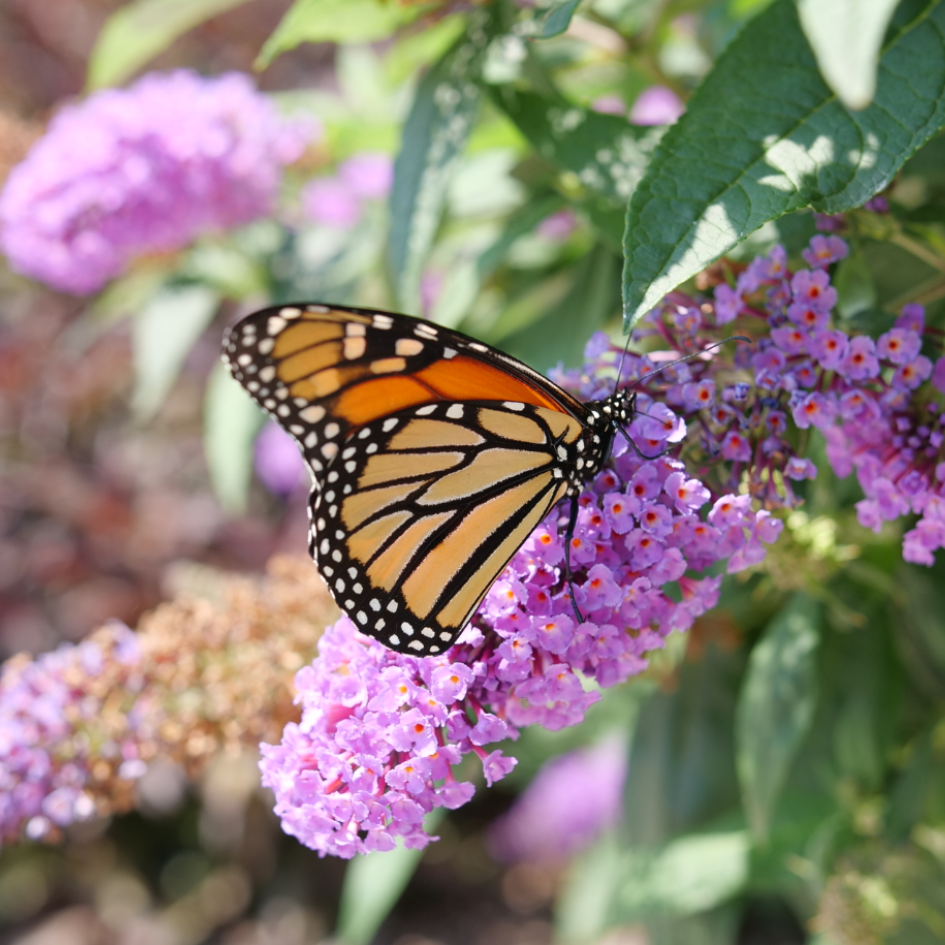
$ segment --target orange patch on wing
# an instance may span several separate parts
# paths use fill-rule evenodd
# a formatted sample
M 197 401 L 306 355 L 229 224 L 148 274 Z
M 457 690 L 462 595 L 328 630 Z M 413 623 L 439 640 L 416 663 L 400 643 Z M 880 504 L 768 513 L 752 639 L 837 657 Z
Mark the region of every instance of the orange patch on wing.
M 342 359 L 342 347 L 340 343 L 324 343 L 301 351 L 283 360 L 278 367 L 279 378 L 288 385 L 297 380 L 338 364 Z
M 478 412 L 478 419 L 481 426 L 489 432 L 499 436 L 517 441 L 538 444 L 544 443 L 546 438 L 545 432 L 534 420 L 529 417 L 507 411 L 503 411 L 481 408 Z
M 279 359 L 285 358 L 305 348 L 325 342 L 341 338 L 344 334 L 344 328 L 336 323 L 321 323 L 306 321 L 299 321 L 284 330 L 276 339 L 272 354 L 274 358 Z
M 348 551 L 351 557 L 366 564 L 383 544 L 403 525 L 413 517 L 411 512 L 403 510 L 383 517 L 364 526 L 348 536 L 347 543 Z
M 467 356 L 460 355 L 449 360 L 438 360 L 414 375 L 438 393 L 442 399 L 454 401 L 473 400 L 492 400 L 521 402 L 556 410 L 555 400 L 537 388 L 500 369 Z
M 495 580 L 524 541 L 558 499 L 566 492 L 567 484 L 562 484 L 547 503 L 540 502 L 525 516 L 465 584 L 436 614 L 436 620 L 442 625 L 459 629 L 464 626 Z M 545 476 L 545 486 L 551 477 Z
M 539 409 L 538 413 L 548 425 L 555 440 L 563 437 L 566 442 L 571 443 L 577 440 L 583 428 L 583 424 L 576 418 L 568 414 L 555 410 Z
M 419 418 L 411 420 L 396 433 L 388 443 L 387 450 L 429 449 L 431 447 L 449 447 L 476 446 L 484 443 L 485 439 L 474 431 L 455 423 L 433 419 Z
M 341 508 L 341 519 L 347 531 L 353 531 L 369 518 L 391 505 L 400 501 L 425 484 L 426 481 L 414 481 L 393 486 L 355 492 L 344 499 Z
M 496 485 L 502 481 L 549 465 L 552 460 L 550 455 L 542 452 L 492 448 L 484 450 L 477 454 L 469 465 L 458 471 L 444 475 L 435 480 L 417 501 L 422 505 L 426 505 L 457 501 L 474 495 Z
M 295 382 L 290 386 L 290 392 L 293 397 L 303 398 L 307 400 L 316 400 L 331 395 L 347 384 L 363 376 L 365 372 L 364 366 L 353 365 L 344 367 L 325 369 Z
M 404 480 L 443 471 L 459 464 L 464 460 L 465 454 L 458 452 L 431 452 L 427 453 L 380 453 L 372 455 L 368 460 L 358 480 L 358 488 L 363 489 L 399 480 Z
M 313 306 L 305 309 L 302 316 L 304 320 L 338 323 L 347 323 L 351 322 L 368 325 L 372 324 L 374 318 L 362 314 L 319 306 Z
M 445 512 L 419 519 L 403 532 L 397 540 L 371 563 L 367 570 L 367 575 L 373 585 L 389 591 L 394 588 L 408 564 L 424 541 L 440 526 L 453 516 L 453 512 Z M 408 599 L 408 606 L 413 610 L 412 602 Z
M 418 617 L 425 619 L 439 599 L 444 588 L 488 537 L 546 488 L 551 480 L 551 473 L 544 473 L 510 489 L 479 505 L 463 517 L 462 521 L 446 535 L 443 541 L 427 553 L 404 583 L 402 590 L 411 608 Z
M 332 413 L 341 417 L 353 426 L 362 426 L 372 421 L 411 406 L 433 402 L 437 399 L 420 384 L 405 376 L 367 380 L 343 392 L 336 401 L 332 409 Z

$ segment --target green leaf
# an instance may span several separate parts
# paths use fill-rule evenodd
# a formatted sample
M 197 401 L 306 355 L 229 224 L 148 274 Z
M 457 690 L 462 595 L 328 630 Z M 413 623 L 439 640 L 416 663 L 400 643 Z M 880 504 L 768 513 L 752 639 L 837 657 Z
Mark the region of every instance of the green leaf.
M 778 0 L 733 40 L 689 103 L 686 114 L 668 130 L 630 202 L 625 235 L 624 313 L 631 326 L 669 291 L 707 266 L 767 221 L 808 205 L 830 214 L 856 207 L 890 182 L 905 160 L 945 122 L 945 5 L 934 0 L 911 0 L 894 17 L 895 28 L 880 61 L 876 99 L 865 111 L 849 112 L 821 80 L 791 0 Z
M 834 281 L 838 294 L 837 311 L 842 318 L 848 319 L 876 306 L 877 292 L 871 269 L 863 253 L 858 246 L 853 246 L 853 252 L 839 263 Z
M 114 12 L 106 21 L 98 37 L 88 63 L 86 87 L 90 90 L 121 84 L 168 47 L 183 34 L 218 14 L 244 4 L 248 0 L 134 0 Z
M 740 892 L 748 880 L 750 841 L 747 830 L 684 836 L 656 850 L 633 849 L 619 866 L 619 882 L 611 914 L 611 924 L 624 924 L 659 915 L 690 915 L 710 909 Z
M 899 0 L 832 0 L 828 4 L 818 0 L 796 0 L 801 25 L 813 50 L 822 76 L 844 105 L 851 109 L 862 109 L 869 105 L 875 95 L 877 71 L 881 46 L 886 31 Z
M 502 349 L 543 372 L 561 362 L 570 367 L 580 365 L 585 344 L 594 331 L 601 327 L 609 316 L 617 312 L 619 305 L 617 288 L 619 265 L 617 257 L 606 247 L 598 245 L 575 265 L 572 286 L 560 303 L 540 319 L 522 330 L 500 340 Z
M 554 5 L 541 21 L 539 30 L 535 35 L 535 39 L 548 39 L 560 35 L 566 31 L 577 8 L 583 0 L 565 0 Z
M 274 31 L 265 42 L 254 65 L 258 69 L 265 68 L 280 54 L 294 48 L 303 42 L 366 43 L 386 38 L 402 25 L 411 21 L 418 15 L 417 8 L 411 9 L 396 3 L 386 3 L 381 0 L 297 0 L 283 17 Z
M 737 766 L 747 818 L 754 834 L 760 839 L 766 839 L 771 818 L 790 767 L 812 721 L 816 702 L 816 653 L 819 642 L 819 606 L 806 595 L 797 593 L 769 624 L 762 639 L 751 652 L 747 673 L 740 694 L 736 720 Z
M 162 286 L 137 313 L 132 326 L 132 340 L 135 375 L 135 388 L 131 404 L 132 410 L 139 421 L 150 420 L 159 409 L 177 377 L 187 355 L 213 319 L 219 306 L 220 297 L 213 289 L 200 285 Z
M 357 857 L 348 863 L 341 895 L 336 936 L 341 945 L 367 945 L 374 940 L 377 931 L 405 889 L 420 862 L 423 851 L 399 846 L 390 852 L 376 852 Z M 429 832 L 435 830 L 444 813 L 443 808 L 435 808 L 425 819 L 425 829 Z
M 506 113 L 541 156 L 576 176 L 576 182 L 592 191 L 623 203 L 632 195 L 664 133 L 663 127 L 631 126 L 625 119 L 577 106 L 560 97 L 547 97 L 504 86 L 489 87 L 493 100 Z
M 252 472 L 252 453 L 255 436 L 265 421 L 265 416 L 248 395 L 230 375 L 221 363 L 216 365 L 208 380 L 205 403 L 204 448 L 211 483 L 222 506 L 231 513 L 238 514 L 245 511 Z
M 614 880 L 621 862 L 621 849 L 617 836 L 612 833 L 605 836 L 577 859 L 570 868 L 563 889 L 556 899 L 555 922 L 556 941 L 567 943 L 595 942 L 600 940 L 607 928 Z
M 474 10 L 466 33 L 427 74 L 418 87 L 411 110 L 404 127 L 400 151 L 395 162 L 394 179 L 390 201 L 391 224 L 389 258 L 399 307 L 408 312 L 419 310 L 419 289 L 421 272 L 438 228 L 449 182 L 472 126 L 479 102 L 479 88 L 476 81 L 487 48 L 496 28 L 492 8 Z

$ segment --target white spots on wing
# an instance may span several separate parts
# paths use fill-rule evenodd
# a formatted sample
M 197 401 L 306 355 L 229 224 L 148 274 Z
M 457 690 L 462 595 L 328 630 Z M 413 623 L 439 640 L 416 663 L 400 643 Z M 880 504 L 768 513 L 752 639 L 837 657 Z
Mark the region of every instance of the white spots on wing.
M 274 336 L 277 335 L 285 329 L 287 325 L 286 319 L 277 315 L 269 316 L 267 323 L 267 331 L 270 336 Z
M 410 624 L 404 620 L 401 625 L 401 630 L 408 636 L 413 636 L 415 632 L 414 627 Z
M 346 585 L 345 581 L 341 578 L 338 578 L 335 583 L 335 588 L 339 593 L 343 593 L 345 589 Z
M 355 460 L 351 460 L 345 463 L 345 470 L 349 473 L 353 473 L 357 467 L 357 463 Z
M 309 304 L 306 306 L 306 310 L 311 313 L 321 314 L 330 312 L 331 311 L 330 307 L 324 305 L 316 304 Z
M 373 611 L 378 612 L 381 610 L 381 604 L 376 598 L 372 598 L 368 603 L 368 605 Z
M 503 405 L 506 408 L 513 411 L 520 412 L 524 410 L 526 406 L 522 403 L 514 402 L 504 402 Z
M 446 416 L 451 419 L 458 420 L 462 418 L 464 414 L 463 404 L 453 404 L 446 410 Z
M 328 553 L 330 546 L 329 540 L 326 538 L 321 541 L 319 548 L 320 553 L 324 555 Z M 324 527 L 323 523 L 320 527 Z M 323 522 L 323 520 L 319 520 Z
M 387 606 L 387 610 L 392 613 L 395 613 L 397 610 L 399 605 L 397 601 L 392 599 Z
M 371 432 L 370 427 L 364 427 L 359 431 L 358 436 L 359 439 L 365 439 L 370 436 Z
M 310 431 L 307 435 L 304 440 L 304 444 L 306 448 L 311 449 L 315 447 L 318 443 L 318 439 L 317 435 L 315 431 Z
M 359 611 L 356 617 L 357 621 L 362 625 L 366 625 L 368 619 L 367 614 L 363 611 Z
M 457 355 L 457 350 L 449 347 L 443 348 L 443 357 L 448 360 L 451 359 Z
M 346 460 L 351 458 L 356 452 L 356 448 L 352 446 L 353 447 L 347 447 L 342 453 L 342 459 Z
M 566 448 L 560 445 L 556 449 L 557 455 L 559 460 L 563 462 L 567 460 L 568 454 Z
M 423 643 L 418 640 L 414 640 L 408 643 L 408 648 L 413 649 L 419 651 L 423 651 Z
M 440 639 L 448 643 L 452 638 L 452 634 L 448 632 L 444 631 L 440 633 Z
M 334 422 L 326 424 L 323 431 L 326 438 L 332 439 L 340 434 L 340 427 L 338 423 Z
M 419 337 L 432 340 L 438 338 L 438 331 L 435 327 L 421 323 L 415 329 L 414 333 Z
M 347 324 L 345 331 L 348 338 L 362 338 L 366 336 L 366 325 L 356 322 L 352 322 Z
M 326 443 L 321 447 L 321 452 L 325 459 L 332 460 L 337 455 L 338 449 L 337 444 L 331 443 Z
M 399 421 L 397 418 L 387 418 L 382 425 L 382 430 L 386 433 L 391 431 L 398 425 Z
M 267 356 L 272 353 L 275 343 L 275 339 L 268 337 L 261 340 L 258 344 L 257 349 L 261 355 Z
M 427 416 L 435 412 L 436 408 L 437 409 L 435 404 L 430 404 L 432 405 L 427 405 L 416 410 L 415 412 L 417 416 Z
M 287 306 L 280 309 L 280 314 L 284 319 L 291 320 L 295 319 L 301 316 L 302 312 L 298 307 L 291 306 Z
M 250 354 L 244 353 L 237 358 L 237 364 L 244 367 L 252 363 L 252 357 Z
M 315 423 L 319 422 L 325 417 L 326 413 L 325 408 L 319 405 L 311 405 L 300 411 L 299 416 L 305 421 L 309 423 Z
M 373 327 L 385 330 L 390 329 L 394 323 L 393 318 L 384 314 L 377 314 L 373 316 Z
M 395 354 L 399 356 L 413 356 L 422 352 L 424 348 L 423 342 L 414 338 L 399 338 L 395 344 Z
M 470 349 L 481 353 L 488 353 L 489 349 L 485 346 L 479 343 L 472 342 L 468 345 Z
M 378 449 L 378 445 L 375 443 L 370 443 L 366 448 L 365 452 L 369 455 L 375 453 Z
M 278 416 L 284 418 L 289 416 L 291 412 L 290 408 L 287 405 L 283 404 L 278 407 L 276 412 Z
M 400 638 L 396 634 L 392 634 L 388 638 L 388 642 L 392 645 L 397 647 L 400 643 Z
M 340 563 L 342 559 L 342 555 L 339 549 L 335 549 L 332 553 L 331 557 L 336 563 Z
M 432 628 L 428 627 L 422 627 L 421 633 L 423 636 L 431 639 L 435 637 L 435 632 Z
M 268 365 L 260 370 L 258 377 L 264 383 L 268 384 L 276 377 L 276 371 L 274 365 Z
M 357 359 L 362 357 L 366 350 L 366 339 L 363 337 L 346 337 L 343 343 L 343 354 L 346 359 L 351 360 Z M 358 326 L 363 328 L 365 326 Z
M 287 387 L 281 386 L 275 391 L 275 396 L 277 399 L 285 401 L 288 397 L 289 392 Z

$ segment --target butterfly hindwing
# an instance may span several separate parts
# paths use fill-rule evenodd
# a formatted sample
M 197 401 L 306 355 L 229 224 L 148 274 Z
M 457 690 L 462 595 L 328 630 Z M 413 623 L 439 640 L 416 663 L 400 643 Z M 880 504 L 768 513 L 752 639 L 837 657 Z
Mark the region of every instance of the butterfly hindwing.
M 556 412 L 519 403 L 480 401 L 428 405 L 401 411 L 365 426 L 347 439 L 325 473 L 323 488 L 312 492 L 312 531 L 310 549 L 335 599 L 362 631 L 374 635 L 387 646 L 414 655 L 442 652 L 454 642 L 492 583 L 527 537 L 568 488 L 559 468 L 558 444 L 579 438 L 581 423 L 564 421 Z

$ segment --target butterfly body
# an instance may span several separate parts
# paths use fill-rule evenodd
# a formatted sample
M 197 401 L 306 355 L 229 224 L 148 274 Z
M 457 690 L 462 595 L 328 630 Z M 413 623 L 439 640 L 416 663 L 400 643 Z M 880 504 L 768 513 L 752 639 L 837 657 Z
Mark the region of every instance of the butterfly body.
M 577 497 L 608 456 L 617 427 L 631 420 L 635 395 L 621 389 L 605 400 L 585 404 L 518 361 L 460 334 L 419 319 L 391 313 L 308 304 L 275 307 L 247 316 L 232 326 L 224 342 L 224 359 L 231 372 L 261 406 L 297 440 L 312 474 L 310 551 L 335 600 L 360 629 L 396 650 L 413 655 L 439 654 L 451 646 L 500 572 L 558 500 Z

